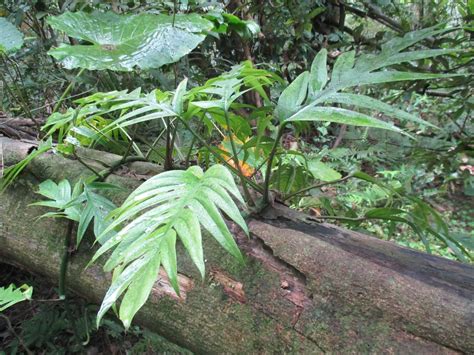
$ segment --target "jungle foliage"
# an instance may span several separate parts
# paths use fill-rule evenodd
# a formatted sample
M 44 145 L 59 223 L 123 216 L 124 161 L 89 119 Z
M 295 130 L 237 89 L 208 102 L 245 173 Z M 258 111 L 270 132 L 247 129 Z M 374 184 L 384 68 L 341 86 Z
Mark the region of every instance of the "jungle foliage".
M 43 216 L 65 218 L 78 226 L 72 244 L 76 249 L 89 230 L 100 247 L 91 262 L 107 253 L 106 271 L 113 272 L 113 281 L 100 309 L 96 325 L 110 308 L 119 303 L 118 315 L 127 329 L 147 298 L 162 266 L 178 294 L 176 243 L 181 241 L 203 278 L 206 271 L 200 229 L 206 230 L 232 257 L 245 261 L 225 222 L 233 221 L 248 235 L 245 218 L 279 202 L 312 214 L 315 219 L 335 221 L 400 243 L 466 262 L 473 261 L 473 221 L 461 216 L 459 225 L 447 224 L 448 211 L 438 206 L 451 196 L 462 199 L 474 196 L 472 97 L 472 50 L 474 3 L 458 1 L 391 2 L 283 1 L 189 1 L 114 1 L 110 2 L 62 1 L 4 2 L 1 23 L 0 53 L 2 60 L 2 112 L 30 118 L 39 129 L 34 133 L 42 142 L 25 160 L 4 170 L 0 190 L 6 189 L 34 157 L 49 150 L 78 160 L 92 172 L 89 179 L 78 181 L 42 182 L 37 192 L 45 198 L 34 204 L 54 209 Z M 146 180 L 118 207 L 102 193 L 119 187 L 104 182 L 119 166 L 135 161 L 148 161 L 163 165 L 163 173 Z M 81 148 L 94 148 L 122 155 L 120 163 L 98 171 L 82 161 L 78 152 Z M 58 295 L 65 297 L 63 272 Z

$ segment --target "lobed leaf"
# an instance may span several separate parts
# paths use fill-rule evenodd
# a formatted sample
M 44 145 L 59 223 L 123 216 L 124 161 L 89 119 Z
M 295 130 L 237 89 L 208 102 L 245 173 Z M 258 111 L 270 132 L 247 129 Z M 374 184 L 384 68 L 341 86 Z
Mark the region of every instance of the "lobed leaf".
M 248 235 L 248 229 L 231 195 L 244 202 L 230 172 L 221 165 L 215 165 L 205 172 L 199 166 L 194 166 L 185 171 L 167 171 L 148 180 L 131 193 L 122 206 L 113 211 L 108 218 L 110 224 L 103 230 L 103 234 L 118 229 L 117 234 L 102 245 L 91 260 L 94 261 L 106 252 L 114 249 L 104 267 L 106 271 L 114 270 L 115 278 L 103 302 L 98 317 L 98 322 L 105 313 L 118 299 L 122 293 L 126 292 L 120 308 L 120 318 L 128 328 L 134 315 L 146 300 L 161 264 L 166 272 L 175 291 L 179 293 L 176 250 L 176 239 L 180 239 L 200 273 L 204 277 L 205 266 L 202 245 L 201 226 L 205 229 L 232 255 L 243 263 L 243 257 L 223 218 L 221 211 L 242 228 Z

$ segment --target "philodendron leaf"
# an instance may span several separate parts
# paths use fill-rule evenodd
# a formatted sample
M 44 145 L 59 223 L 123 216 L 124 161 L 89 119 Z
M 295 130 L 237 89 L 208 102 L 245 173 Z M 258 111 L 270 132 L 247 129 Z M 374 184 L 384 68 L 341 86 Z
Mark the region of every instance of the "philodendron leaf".
M 353 94 L 347 93 L 338 93 L 332 95 L 326 99 L 325 103 L 336 103 L 349 106 L 354 106 L 368 109 L 382 112 L 393 117 L 406 121 L 409 121 L 436 128 L 438 127 L 414 115 L 383 102 L 364 95 Z
M 316 160 L 312 160 L 308 162 L 308 169 L 316 179 L 327 182 L 341 179 L 342 175 L 340 173 L 333 169 L 328 165 L 320 161 Z
M 354 66 L 355 56 L 355 51 L 350 51 L 340 55 L 337 59 L 334 65 L 331 79 L 333 83 L 339 81 L 346 75 L 350 73 L 353 66 Z
M 58 210 L 67 218 L 74 221 L 78 221 L 82 218 L 80 209 L 78 205 L 69 206 L 72 200 L 78 196 L 73 196 L 71 186 L 68 180 L 62 180 L 57 184 L 51 180 L 47 180 L 42 182 L 39 186 L 38 194 L 39 194 L 49 199 L 30 204 L 33 206 L 41 206 L 53 208 Z M 42 216 L 49 216 L 47 213 Z
M 118 299 L 122 293 L 126 292 L 120 307 L 119 316 L 127 328 L 133 317 L 146 300 L 157 277 L 160 265 L 164 268 L 175 291 L 179 294 L 176 252 L 175 247 L 176 239 L 180 239 L 203 277 L 205 268 L 202 246 L 201 225 L 225 249 L 238 260 L 244 261 L 240 251 L 228 228 L 220 211 L 222 211 L 248 234 L 247 226 L 231 196 L 243 203 L 243 200 L 230 172 L 223 166 L 216 164 L 204 173 L 199 166 L 194 166 L 185 171 L 167 171 L 148 180 L 135 190 L 119 208 L 110 214 L 111 224 L 103 230 L 103 235 L 119 228 L 116 235 L 105 242 L 97 252 L 92 261 L 108 251 L 114 249 L 104 267 L 106 271 L 114 270 L 114 279 L 104 299 L 98 315 L 98 321 Z
M 344 109 L 331 107 L 307 107 L 306 109 L 302 109 L 287 120 L 287 122 L 308 121 L 323 121 L 351 125 L 384 129 L 406 134 L 402 130 L 390 123 L 385 122 L 364 114 Z
M 175 62 L 190 52 L 204 40 L 206 32 L 212 29 L 212 23 L 196 14 L 179 14 L 175 16 L 147 14 L 129 15 L 119 15 L 111 12 L 90 14 L 82 12 L 72 13 L 68 12 L 58 16 L 48 18 L 48 23 L 55 29 L 65 32 L 69 36 L 90 43 L 86 45 L 64 45 L 50 50 L 49 54 L 62 62 L 66 68 L 85 68 L 91 70 L 102 70 L 107 69 L 121 71 L 130 71 L 137 67 L 144 69 L 157 68 L 167 64 Z
M 0 41 L 0 53 L 4 53 L 8 54 L 20 49 L 23 44 L 23 36 L 21 32 L 12 24 L 4 18 L 0 18 L 0 34 L 1 32 Z
M 281 121 L 283 121 L 289 117 L 295 112 L 296 112 L 306 98 L 308 89 L 308 85 L 310 77 L 310 73 L 306 71 L 298 76 L 282 93 L 279 98 L 276 110 L 276 114 Z
M 186 88 L 188 79 L 186 77 L 178 86 L 176 89 L 175 94 L 173 98 L 172 105 L 173 111 L 177 113 L 178 115 L 182 114 L 183 110 L 184 99 L 186 92 Z
M 320 50 L 314 59 L 311 68 L 309 89 L 310 87 L 310 96 L 313 96 L 313 94 L 324 89 L 325 86 L 328 80 L 327 63 L 327 50 L 324 48 Z

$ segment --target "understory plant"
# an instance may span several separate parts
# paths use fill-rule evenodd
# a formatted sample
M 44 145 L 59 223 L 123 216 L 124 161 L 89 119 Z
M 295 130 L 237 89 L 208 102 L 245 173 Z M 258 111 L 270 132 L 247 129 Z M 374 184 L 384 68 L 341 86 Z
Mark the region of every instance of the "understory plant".
M 95 215 L 95 236 L 101 245 L 92 262 L 107 252 L 108 259 L 103 268 L 113 273 L 113 280 L 100 309 L 97 321 L 122 297 L 118 314 L 126 327 L 130 325 L 135 314 L 145 303 L 158 276 L 160 265 L 165 270 L 175 291 L 179 294 L 176 242 L 181 241 L 203 278 L 205 270 L 201 231 L 202 227 L 226 250 L 240 262 L 244 260 L 226 224 L 225 216 L 234 222 L 248 235 L 249 231 L 243 216 L 249 213 L 257 213 L 275 203 L 303 195 L 312 188 L 356 178 L 378 185 L 383 185 L 369 175 L 359 171 L 315 184 L 317 173 L 327 168 L 323 162 L 315 162 L 313 173 L 304 154 L 282 148 L 282 137 L 310 123 L 325 122 L 392 131 L 413 138 L 416 133 L 402 129 L 399 123 L 409 122 L 416 127 L 439 128 L 426 121 L 389 104 L 359 93 L 359 87 L 395 82 L 448 78 L 457 75 L 412 72 L 390 69 L 399 64 L 444 55 L 456 55 L 456 49 L 406 50 L 419 42 L 452 30 L 438 25 L 388 40 L 377 54 L 369 54 L 350 51 L 341 54 L 335 61 L 332 71 L 328 71 L 328 52 L 323 47 L 315 57 L 310 68 L 300 74 L 288 85 L 274 73 L 254 67 L 249 60 L 200 85 L 185 78 L 171 91 L 156 89 L 145 94 L 140 89 L 97 93 L 76 100 L 77 106 L 62 113 L 54 112 L 43 127 L 46 137 L 56 137 L 55 151 L 78 158 L 76 151 L 79 147 L 100 147 L 123 154 L 120 164 L 138 160 L 163 162 L 167 171 L 151 178 L 141 185 L 117 208 L 107 203 L 107 218 L 96 210 L 105 203 L 95 203 L 99 197 L 86 184 L 72 192 L 65 181 L 56 186 L 52 181 L 40 186 L 40 193 L 55 201 L 40 204 L 60 209 L 62 215 L 78 223 L 77 244 L 81 240 L 90 221 Z M 450 236 L 446 225 L 427 204 L 408 196 L 420 207 L 423 218 L 406 218 L 406 212 L 389 205 L 366 212 L 365 217 L 408 224 L 422 235 L 428 233 L 454 248 L 461 258 L 473 258 L 462 244 Z M 121 62 L 122 49 L 126 47 L 128 38 L 113 45 L 102 40 L 108 35 L 101 27 L 101 39 L 86 37 L 80 30 L 83 15 L 71 15 L 51 19 L 51 24 L 69 35 L 92 43 L 95 55 L 105 51 L 110 56 L 111 70 L 131 70 L 136 66 L 147 69 L 151 63 Z M 156 31 L 191 32 L 196 40 L 181 55 L 185 54 L 197 45 L 210 25 L 204 19 L 160 17 L 160 21 L 166 25 Z M 55 48 L 50 53 L 71 68 L 106 69 L 90 62 L 80 45 Z M 6 169 L 2 188 L 6 187 L 19 172 L 18 166 Z M 158 132 L 153 142 L 138 138 L 140 130 Z M 243 99 L 248 93 L 259 94 L 261 105 L 250 104 Z M 107 175 L 88 167 L 93 173 L 91 180 L 102 181 Z M 384 186 L 394 198 L 402 196 L 402 191 Z M 138 18 L 126 17 L 116 25 L 121 26 Z M 109 33 L 119 34 L 118 29 L 108 23 Z M 146 37 L 150 28 L 144 27 L 140 34 Z M 375 118 L 376 113 L 384 113 L 385 119 Z M 178 60 L 173 56 L 166 64 Z M 238 180 L 241 191 L 233 179 Z M 205 171 L 199 165 L 208 167 Z

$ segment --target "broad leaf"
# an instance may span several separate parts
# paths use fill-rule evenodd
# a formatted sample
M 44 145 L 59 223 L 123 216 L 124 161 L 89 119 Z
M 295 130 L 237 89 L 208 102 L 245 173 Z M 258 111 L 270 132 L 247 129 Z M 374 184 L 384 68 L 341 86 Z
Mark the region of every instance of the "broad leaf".
M 453 30 L 452 28 L 440 28 L 444 25 L 440 24 L 432 27 L 407 33 L 402 37 L 395 37 L 382 45 L 382 52 L 376 55 L 368 54 L 362 54 L 357 63 L 354 69 L 361 71 L 372 71 L 386 66 L 408 61 L 415 60 L 414 56 L 420 52 L 427 54 L 426 51 L 416 51 L 401 53 L 400 52 L 418 42 L 429 37 Z M 441 53 L 432 52 L 432 56 L 440 55 Z M 418 57 L 417 59 L 428 58 L 428 56 Z
M 289 117 L 295 112 L 297 111 L 305 99 L 307 94 L 310 75 L 307 71 L 300 74 L 282 93 L 279 98 L 276 110 L 277 117 L 282 121 L 283 121 Z
M 289 118 L 286 122 L 311 121 L 323 121 L 358 126 L 378 128 L 394 131 L 400 133 L 404 133 L 403 131 L 392 124 L 377 119 L 357 112 L 339 108 L 329 107 L 309 107 L 301 110 Z
M 123 322 L 125 328 L 129 328 L 133 317 L 143 305 L 144 305 L 148 298 L 153 286 L 157 279 L 161 260 L 160 260 L 159 254 L 154 257 L 144 266 L 128 288 L 121 302 L 119 317 Z
M 111 12 L 90 14 L 82 12 L 72 13 L 68 12 L 58 16 L 49 18 L 48 23 L 57 30 L 64 31 L 67 35 L 91 43 L 86 45 L 64 45 L 50 50 L 49 54 L 62 62 L 66 68 L 85 68 L 91 70 L 102 70 L 107 69 L 121 71 L 130 71 L 137 67 L 144 69 L 157 68 L 177 61 L 198 46 L 205 39 L 205 32 L 212 29 L 212 23 L 196 14 L 177 14 L 173 20 L 173 16 L 148 14 L 128 15 L 118 15 Z
M 335 90 L 340 90 L 351 87 L 361 85 L 367 85 L 387 83 L 402 81 L 408 81 L 423 80 L 445 78 L 460 76 L 457 74 L 442 74 L 420 73 L 412 72 L 390 71 L 378 71 L 380 72 L 366 73 L 362 73 L 354 72 L 349 75 L 346 75 L 343 80 L 336 82 L 331 82 L 330 89 Z
M 176 89 L 174 97 L 173 96 L 172 107 L 173 111 L 177 113 L 179 115 L 183 113 L 184 95 L 185 97 L 187 83 L 188 79 L 186 77 L 178 86 Z
M 146 300 L 157 275 L 160 264 L 164 267 L 174 289 L 179 293 L 175 244 L 179 237 L 203 277 L 204 275 L 204 260 L 200 224 L 231 254 L 239 260 L 243 261 L 242 255 L 228 229 L 220 210 L 236 223 L 248 234 L 247 226 L 231 196 L 243 203 L 243 199 L 229 171 L 221 165 L 214 165 L 204 173 L 197 165 L 185 171 L 168 171 L 151 178 L 131 193 L 123 205 L 109 215 L 113 222 L 102 232 L 105 234 L 119 228 L 116 235 L 105 242 L 95 255 L 93 261 L 106 252 L 114 249 L 104 267 L 106 271 L 114 270 L 114 280 L 104 300 L 98 315 L 98 323 L 105 313 L 115 302 L 126 289 L 127 291 L 120 309 L 120 317 L 127 328 L 134 315 Z
M 327 182 L 341 179 L 342 175 L 340 173 L 333 169 L 328 165 L 320 161 L 316 160 L 312 160 L 308 162 L 308 169 L 313 175 L 316 179 Z
M 57 184 L 51 180 L 46 180 L 39 185 L 39 189 L 37 193 L 49 199 L 50 200 L 41 201 L 30 204 L 36 206 L 43 206 L 53 208 L 59 210 L 59 212 L 55 214 L 59 216 L 62 215 L 65 217 L 74 221 L 79 221 L 81 217 L 81 212 L 79 206 L 75 205 L 73 206 L 69 206 L 72 200 L 77 197 L 73 195 L 70 183 L 66 180 L 62 180 Z M 52 214 L 47 214 L 42 216 L 45 217 L 52 216 Z
M 408 61 L 417 60 L 454 52 L 448 49 L 442 49 L 400 52 L 423 39 L 447 31 L 439 26 L 409 33 L 402 38 L 396 37 L 383 46 L 381 53 L 374 55 L 367 55 L 363 54 L 356 58 L 355 51 L 346 52 L 339 56 L 335 62 L 330 81 L 327 85 L 326 60 L 327 53 L 325 49 L 321 50 L 314 60 L 309 78 L 309 94 L 304 106 L 300 99 L 306 95 L 306 72 L 302 74 L 284 90 L 278 102 L 276 116 L 283 122 L 308 121 L 325 121 L 358 126 L 362 126 L 386 129 L 402 133 L 404 132 L 394 125 L 363 114 L 341 108 L 316 106 L 326 103 L 335 103 L 378 111 L 400 119 L 433 126 L 417 117 L 402 111 L 382 102 L 363 95 L 340 93 L 344 89 L 360 86 L 405 81 L 422 80 L 455 77 L 459 74 L 421 73 L 390 70 L 380 70 L 381 68 Z
M 49 199 L 47 200 L 32 203 L 33 206 L 43 206 L 53 208 L 58 212 L 49 212 L 40 217 L 65 217 L 78 223 L 77 236 L 77 240 L 76 245 L 79 245 L 90 223 L 94 220 L 94 233 L 95 237 L 102 236 L 98 241 L 103 244 L 114 235 L 114 231 L 110 231 L 105 234 L 101 233 L 112 223 L 105 218 L 116 206 L 108 199 L 94 192 L 93 189 L 105 190 L 106 189 L 116 189 L 117 186 L 106 183 L 94 182 L 89 184 L 85 184 L 81 181 L 75 184 L 73 190 L 68 180 L 62 180 L 57 184 L 51 180 L 46 180 L 40 184 L 38 194 L 39 194 Z
M 0 34 L 1 32 L 0 41 L 0 53 L 4 53 L 8 54 L 14 52 L 19 49 L 20 49 L 23 44 L 23 36 L 21 32 L 12 24 L 4 18 L 0 18 Z
M 113 231 L 103 235 L 103 231 L 110 225 L 110 221 L 106 220 L 106 216 L 117 207 L 110 201 L 110 200 L 94 192 L 86 185 L 83 193 L 81 196 L 84 201 L 84 205 L 80 215 L 77 233 L 77 245 L 79 245 L 86 231 L 92 220 L 94 220 L 94 233 L 95 237 L 102 236 L 98 241 L 102 244 L 115 235 Z
M 372 110 L 379 111 L 386 114 L 405 121 L 410 121 L 429 126 L 436 128 L 436 126 L 420 118 L 405 111 L 398 109 L 391 105 L 385 103 L 376 99 L 363 95 L 344 93 L 338 93 L 331 96 L 324 101 L 327 103 L 336 103 L 351 106 L 355 106 Z
M 343 80 L 344 76 L 350 74 L 351 70 L 354 65 L 355 57 L 355 51 L 351 51 L 342 54 L 338 57 L 334 65 L 331 80 L 333 82 Z
M 327 64 L 327 50 L 324 48 L 318 52 L 314 59 L 311 67 L 310 78 L 310 85 L 309 83 L 310 91 L 310 96 L 313 96 L 313 94 L 323 89 L 328 81 Z

